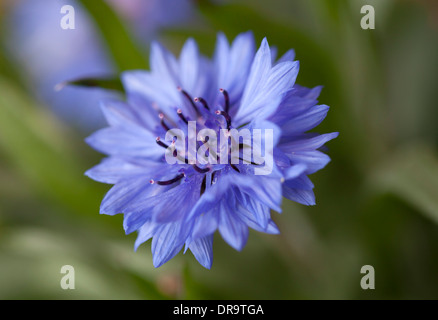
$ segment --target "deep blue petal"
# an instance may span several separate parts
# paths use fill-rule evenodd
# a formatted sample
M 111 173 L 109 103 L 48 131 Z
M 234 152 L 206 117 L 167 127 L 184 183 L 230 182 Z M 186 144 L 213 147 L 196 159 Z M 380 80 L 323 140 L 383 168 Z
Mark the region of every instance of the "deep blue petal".
M 294 179 L 288 180 L 283 183 L 283 195 L 289 199 L 305 205 L 315 205 L 315 196 L 313 191 L 314 185 L 307 176 L 303 175 L 299 177 Z
M 284 177 L 285 180 L 294 179 L 298 177 L 308 170 L 308 169 L 307 165 L 303 163 L 299 163 L 290 167 L 285 170 Z
M 283 99 L 275 112 L 268 119 L 268 120 L 277 124 L 278 125 L 283 126 L 286 122 L 295 117 L 309 110 L 319 102 L 311 99 L 305 99 L 292 95 L 291 97 Z M 285 94 L 288 96 L 290 94 Z
M 330 157 L 319 151 L 316 150 L 312 151 L 303 151 L 295 152 L 292 154 L 288 155 L 289 159 L 294 163 L 301 164 L 305 164 L 307 168 L 306 173 L 311 174 L 325 167 L 330 161 Z
M 300 203 L 304 205 L 312 206 L 316 204 L 314 192 L 311 190 L 294 189 L 286 186 L 283 186 L 283 192 L 285 197 L 293 201 Z
M 318 105 L 301 114 L 294 117 L 282 125 L 282 131 L 284 139 L 288 136 L 293 136 L 310 130 L 314 128 L 320 124 L 325 118 L 329 109 L 329 107 L 325 105 Z
M 318 86 L 314 88 L 310 88 L 310 89 L 296 84 L 294 87 L 294 95 L 298 96 L 302 98 L 313 100 L 316 100 L 319 96 L 323 88 L 322 86 Z
M 238 174 L 233 174 L 232 178 L 234 183 L 241 191 L 249 196 L 254 198 L 263 203 L 277 212 L 281 212 L 281 207 L 280 207 L 282 198 L 281 189 L 281 180 L 277 178 L 272 178 L 265 176 L 258 176 Z
M 251 72 L 250 78 L 253 77 L 259 77 L 258 81 L 254 81 L 254 88 L 246 88 L 242 102 L 236 117 L 236 124 L 242 124 L 254 118 L 265 119 L 272 115 L 277 109 L 283 97 L 283 95 L 292 89 L 298 74 L 299 66 L 299 61 L 292 62 L 282 62 L 276 65 L 271 69 L 269 64 L 269 71 L 265 74 L 255 75 Z M 264 68 L 268 64 L 269 63 L 264 63 Z M 263 68 L 260 72 L 266 72 Z M 266 56 L 270 56 L 270 54 L 266 54 Z
M 166 49 L 160 44 L 156 42 L 152 42 L 151 47 L 150 60 L 150 64 L 152 72 L 159 77 L 164 82 L 175 87 L 178 85 L 178 76 L 179 72 L 178 63 L 174 56 Z
M 157 227 L 158 226 L 151 221 L 147 221 L 149 222 L 144 223 L 142 227 L 139 230 L 139 232 L 136 241 L 135 240 L 134 250 L 137 251 L 138 247 L 145 242 L 152 238 L 154 234 Z
M 113 100 L 105 100 L 101 102 L 101 108 L 107 122 L 111 126 L 142 126 L 140 119 L 130 105 L 121 101 Z
M 180 57 L 180 75 L 179 75 L 181 83 L 180 84 L 183 89 L 197 96 L 199 93 L 199 86 L 198 79 L 200 78 L 199 69 L 199 53 L 198 48 L 196 42 L 192 39 L 188 39 L 183 47 Z
M 237 208 L 236 212 L 242 220 L 249 220 L 257 224 L 262 230 L 266 229 L 270 220 L 270 211 L 269 207 L 258 201 L 235 189 L 236 197 L 238 201 Z
M 159 226 L 156 231 L 152 240 L 152 246 L 151 246 L 153 258 L 153 265 L 157 268 L 171 259 L 183 248 L 184 241 L 181 237 L 181 227 L 180 223 L 167 223 Z
M 208 211 L 203 213 L 195 219 L 193 230 L 191 237 L 193 239 L 199 239 L 213 234 L 217 230 L 219 221 L 219 216 L 218 211 L 215 206 Z
M 220 214 L 219 227 L 219 231 L 224 239 L 230 246 L 239 251 L 241 251 L 245 245 L 247 241 L 249 232 L 248 227 L 237 215 L 233 213 L 234 207 L 231 207 L 227 201 L 221 201 L 219 209 Z
M 230 46 L 224 34 L 220 33 L 218 35 L 217 43 L 214 56 L 214 75 L 217 82 L 215 87 L 226 89 L 230 98 L 230 108 L 229 113 L 234 118 L 238 106 L 242 97 L 253 60 L 255 51 L 254 37 L 251 32 L 239 34 Z M 224 104 L 223 97 L 219 96 L 217 100 L 213 103 L 221 106 Z
M 139 178 L 142 176 L 146 177 L 163 170 L 163 165 L 162 163 L 141 159 L 136 159 L 136 160 L 113 156 L 113 157 L 106 158 L 99 164 L 85 172 L 85 174 L 92 179 L 103 183 L 114 184 L 123 179 L 130 178 Z
M 120 213 L 122 213 L 125 208 L 132 203 L 132 201 L 138 197 L 146 197 L 153 192 L 154 187 L 145 179 L 134 177 L 134 178 L 122 180 L 112 187 L 105 196 L 101 204 L 100 211 L 101 214 L 114 215 Z
M 199 263 L 203 266 L 208 269 L 212 269 L 211 268 L 213 261 L 213 235 L 211 235 L 200 239 L 198 239 L 190 243 L 189 248 Z
M 186 216 L 192 209 L 200 197 L 200 191 L 201 179 L 191 179 L 190 182 L 183 183 L 176 187 L 168 191 L 146 201 L 148 205 L 155 206 L 153 219 L 158 223 L 164 223 L 172 221 L 180 220 Z
M 181 93 L 176 88 L 180 85 L 173 81 L 166 81 L 161 76 L 154 73 L 141 71 L 129 71 L 122 74 L 122 81 L 128 97 L 135 98 L 138 105 L 150 104 L 152 108 L 156 108 L 156 116 L 157 118 L 160 111 L 164 113 L 174 121 L 178 121 L 178 117 L 174 109 L 180 106 L 186 113 L 191 111 L 189 110 L 185 110 Z
M 250 116 L 252 111 L 254 111 L 252 106 L 257 103 L 257 99 L 255 99 L 260 93 L 261 88 L 265 85 L 270 72 L 272 63 L 271 60 L 271 52 L 266 38 L 264 38 L 260 47 L 256 54 L 252 64 L 251 69 L 244 91 L 240 107 L 235 118 L 236 124 L 240 125 L 252 119 Z
M 337 137 L 340 134 L 336 132 L 332 133 L 318 135 L 303 135 L 294 141 L 278 145 L 280 149 L 287 154 L 299 151 L 310 151 L 315 150 L 319 148 L 329 141 Z
M 276 63 L 281 63 L 287 61 L 294 61 L 295 59 L 295 51 L 293 49 L 289 49 L 284 55 L 278 59 Z
M 150 132 L 139 127 L 133 126 L 129 128 L 125 127 L 107 127 L 96 132 L 87 138 L 86 141 L 89 145 L 103 153 L 110 155 L 128 156 L 137 157 L 143 157 L 151 159 L 158 159 L 164 156 L 164 149 L 157 145 L 155 136 Z

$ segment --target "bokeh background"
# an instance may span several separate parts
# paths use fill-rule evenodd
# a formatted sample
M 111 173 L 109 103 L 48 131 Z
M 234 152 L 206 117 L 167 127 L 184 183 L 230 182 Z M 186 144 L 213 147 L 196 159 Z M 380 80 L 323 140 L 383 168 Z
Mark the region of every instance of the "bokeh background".
M 151 0 L 0 0 L 0 299 L 438 299 L 438 8 L 435 0 L 238 0 L 232 1 Z M 313 175 L 318 205 L 309 208 L 284 199 L 282 214 L 272 213 L 282 233 L 278 235 L 266 235 L 251 231 L 248 243 L 242 252 L 236 252 L 217 235 L 214 245 L 214 262 L 211 270 L 203 269 L 190 253 L 180 255 L 158 269 L 153 268 L 149 242 L 134 253 L 135 234 L 125 236 L 121 216 L 110 217 L 98 214 L 100 201 L 110 186 L 97 183 L 84 176 L 84 171 L 99 162 L 103 156 L 86 145 L 83 139 L 94 130 L 104 126 L 98 103 L 101 98 L 118 94 L 106 90 L 68 86 L 59 92 L 52 90 L 57 83 L 84 77 L 118 75 L 122 70 L 147 68 L 150 40 L 160 40 L 177 55 L 188 36 L 196 38 L 203 53 L 211 56 L 218 31 L 223 31 L 230 38 L 251 29 L 259 43 L 264 36 L 282 53 L 293 47 L 302 65 L 297 83 L 308 86 L 325 85 L 319 102 L 332 106 L 328 117 L 318 129 L 321 133 L 339 131 L 341 136 L 328 145 L 332 162 L 323 170 Z M 60 29 L 61 7 L 66 4 L 74 5 L 76 15 L 75 30 Z M 362 30 L 360 8 L 367 4 L 373 5 L 376 13 L 376 30 Z M 62 265 L 75 267 L 76 290 L 62 290 L 60 286 Z M 362 265 L 373 265 L 376 275 L 375 290 L 361 290 Z

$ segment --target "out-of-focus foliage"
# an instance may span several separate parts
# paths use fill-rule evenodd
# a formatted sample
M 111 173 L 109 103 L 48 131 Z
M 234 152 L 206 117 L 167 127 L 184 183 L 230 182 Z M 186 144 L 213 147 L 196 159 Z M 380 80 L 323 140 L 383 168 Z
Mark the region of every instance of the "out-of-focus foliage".
M 83 134 L 61 122 L 35 97 L 23 69 L 5 45 L 13 32 L 2 27 L 0 52 L 0 298 L 109 299 L 166 299 L 170 298 L 221 299 L 325 299 L 438 298 L 438 127 L 435 123 L 438 116 L 438 31 L 432 1 L 368 0 L 240 0 L 236 1 L 193 1 L 193 10 L 198 11 L 189 25 L 162 30 L 155 37 L 178 53 L 185 38 L 195 37 L 205 54 L 212 55 L 217 31 L 223 31 L 230 39 L 242 31 L 253 30 L 258 42 L 264 37 L 282 53 L 293 47 L 302 65 L 297 83 L 308 86 L 325 85 L 319 102 L 332 106 L 327 119 L 318 129 L 322 132 L 340 131 L 340 137 L 330 145 L 331 162 L 326 169 L 312 177 L 316 186 L 317 206 L 307 207 L 285 200 L 283 214 L 273 216 L 283 233 L 274 236 L 251 232 L 246 249 L 237 253 L 216 237 L 213 270 L 204 270 L 189 254 L 180 256 L 158 269 L 153 269 L 149 244 L 133 253 L 134 235 L 124 235 L 120 216 L 111 217 L 98 215 L 100 201 L 108 187 L 91 181 L 82 174 L 85 170 L 98 162 L 102 156 L 89 149 L 82 140 Z M 119 71 L 146 66 L 149 59 L 112 7 L 95 0 L 82 0 L 83 7 L 88 10 Z M 362 30 L 360 8 L 366 4 L 374 5 L 376 13 L 376 30 Z M 73 265 L 76 272 L 76 290 L 62 290 L 60 269 L 63 265 Z M 362 265 L 373 265 L 376 273 L 376 289 L 364 291 L 360 286 Z M 7 19 L 15 1 L 0 2 L 0 23 Z

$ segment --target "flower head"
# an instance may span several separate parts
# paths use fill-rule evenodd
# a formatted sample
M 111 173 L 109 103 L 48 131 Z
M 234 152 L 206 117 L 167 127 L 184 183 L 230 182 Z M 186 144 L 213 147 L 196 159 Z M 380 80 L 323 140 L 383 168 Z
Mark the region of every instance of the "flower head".
M 101 105 L 109 126 L 88 137 L 87 142 L 96 149 L 109 155 L 103 162 L 87 172 L 88 176 L 98 181 L 114 185 L 102 201 L 100 213 L 111 215 L 123 212 L 125 233 L 138 232 L 135 248 L 151 238 L 154 267 L 158 267 L 172 258 L 180 251 L 189 249 L 204 267 L 211 268 L 213 256 L 213 235 L 217 229 L 226 242 L 239 251 L 246 245 L 249 227 L 262 232 L 274 234 L 280 232 L 270 216 L 271 209 L 281 212 L 282 196 L 306 205 L 315 205 L 313 185 L 307 176 L 323 168 L 331 159 L 319 150 L 328 141 L 336 137 L 337 133 L 323 134 L 305 133 L 318 125 L 325 118 L 329 107 L 316 104 L 321 88 L 308 89 L 295 84 L 299 66 L 293 51 L 289 51 L 278 60 L 265 38 L 256 53 L 252 33 L 245 33 L 238 36 L 230 46 L 224 35 L 219 34 L 214 58 L 210 61 L 199 53 L 196 43 L 191 39 L 186 42 L 178 59 L 158 44 L 152 44 L 150 61 L 151 71 L 129 71 L 122 76 L 127 96 L 127 102 L 107 101 Z M 247 140 L 240 140 L 245 130 Z

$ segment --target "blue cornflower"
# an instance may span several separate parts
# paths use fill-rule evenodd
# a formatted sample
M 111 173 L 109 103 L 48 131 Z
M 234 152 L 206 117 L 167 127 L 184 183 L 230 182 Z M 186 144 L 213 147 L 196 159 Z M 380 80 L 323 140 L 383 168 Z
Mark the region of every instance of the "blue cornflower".
M 315 205 L 313 185 L 307 176 L 323 168 L 331 159 L 319 150 L 328 141 L 336 137 L 339 133 L 319 134 L 306 132 L 317 126 L 326 117 L 329 106 L 316 104 L 322 87 L 310 89 L 295 85 L 299 67 L 292 49 L 276 60 L 276 54 L 265 38 L 256 53 L 253 35 L 249 32 L 238 36 L 230 46 L 224 34 L 219 33 L 213 61 L 199 54 L 195 41 L 191 39 L 186 42 L 178 59 L 157 43 L 151 44 L 150 71 L 131 71 L 124 73 L 122 78 L 127 97 L 126 102 L 108 100 L 102 104 L 104 114 L 110 126 L 95 133 L 87 139 L 88 144 L 110 156 L 86 173 L 92 179 L 114 185 L 102 201 L 100 212 L 109 215 L 123 213 L 125 233 L 138 232 L 135 248 L 152 238 L 153 263 L 156 268 L 172 258 L 182 249 L 189 249 L 204 267 L 210 268 L 213 260 L 213 235 L 218 229 L 226 243 L 240 251 L 246 244 L 249 227 L 262 232 L 275 234 L 280 232 L 271 218 L 270 209 L 281 212 L 282 196 L 306 205 Z M 256 129 L 273 132 L 273 165 L 267 175 L 256 175 L 255 170 L 262 164 L 253 159 L 246 163 L 233 164 L 229 158 L 216 164 L 191 162 L 184 156 L 180 157 L 174 140 L 165 140 L 169 129 L 178 128 L 189 136 L 188 127 L 193 120 L 198 127 L 214 131 L 237 129 Z M 181 161 L 171 165 L 165 160 L 168 150 Z M 257 141 L 253 135 L 249 143 Z

